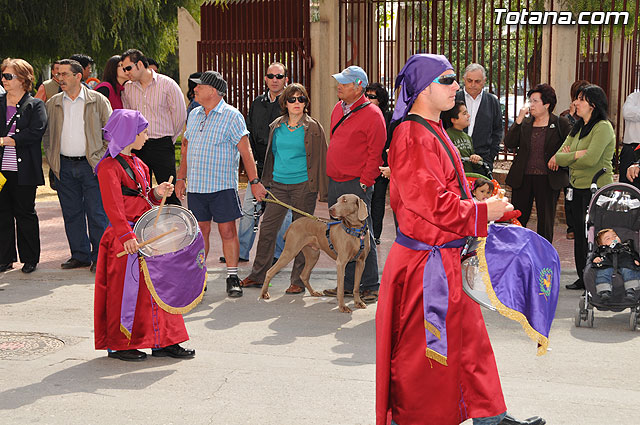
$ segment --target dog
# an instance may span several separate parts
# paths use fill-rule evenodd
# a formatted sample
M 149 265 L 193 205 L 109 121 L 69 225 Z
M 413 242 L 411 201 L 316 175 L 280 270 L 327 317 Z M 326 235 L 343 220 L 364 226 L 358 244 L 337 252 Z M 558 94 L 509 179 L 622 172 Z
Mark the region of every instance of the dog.
M 320 249 L 336 261 L 337 275 L 337 297 L 340 312 L 350 313 L 351 309 L 346 306 L 344 300 L 344 278 L 346 265 L 357 256 L 355 268 L 354 285 L 353 294 L 356 308 L 366 308 L 366 304 L 362 301 L 359 291 L 359 287 L 367 256 L 370 249 L 370 239 L 368 226 L 364 228 L 368 214 L 365 202 L 355 194 L 346 194 L 339 197 L 336 203 L 329 208 L 329 214 L 342 222 L 329 226 L 330 241 L 327 237 L 327 224 L 308 217 L 301 217 L 292 223 L 285 234 L 285 245 L 278 261 L 267 271 L 260 297 L 265 300 L 270 298 L 268 291 L 269 283 L 275 275 L 301 252 L 305 258 L 305 265 L 300 277 L 305 286 L 311 295 L 317 297 L 323 295 L 311 287 L 309 280 L 313 268 L 319 259 Z M 346 232 L 345 227 L 356 233 L 359 231 L 359 237 Z

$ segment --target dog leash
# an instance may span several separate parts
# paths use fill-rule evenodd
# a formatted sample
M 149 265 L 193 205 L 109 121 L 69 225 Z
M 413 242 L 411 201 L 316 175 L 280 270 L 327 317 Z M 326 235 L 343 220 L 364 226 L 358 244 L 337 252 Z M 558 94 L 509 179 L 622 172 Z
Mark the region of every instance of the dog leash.
M 266 190 L 267 194 L 271 196 L 273 199 L 264 198 L 263 201 L 277 204 L 298 213 L 302 215 L 316 220 L 325 223 L 329 220 L 322 219 L 285 203 L 276 198 L 269 190 Z

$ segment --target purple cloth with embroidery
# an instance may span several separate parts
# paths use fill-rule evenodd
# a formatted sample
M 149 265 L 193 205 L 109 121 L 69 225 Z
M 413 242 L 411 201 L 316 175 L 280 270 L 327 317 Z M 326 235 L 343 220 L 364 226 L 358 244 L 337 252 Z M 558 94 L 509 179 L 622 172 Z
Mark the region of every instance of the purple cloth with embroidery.
M 493 289 L 499 301 L 508 308 L 524 315 L 532 328 L 543 336 L 548 338 L 558 301 L 560 281 L 560 263 L 557 251 L 547 240 L 531 230 L 523 227 L 508 225 L 490 225 L 485 247 L 486 262 Z
M 409 112 L 415 100 L 420 93 L 432 83 L 434 79 L 448 69 L 453 70 L 453 67 L 446 57 L 442 55 L 426 54 L 416 54 L 409 58 L 398 75 L 395 82 L 395 88 L 401 87 L 396 103 L 392 119 L 392 121 L 402 120 Z
M 449 294 L 446 274 L 439 249 L 456 248 L 462 248 L 466 242 L 466 238 L 451 241 L 439 246 L 431 246 L 425 243 L 408 237 L 397 230 L 397 236 L 395 242 L 407 248 L 418 251 L 431 251 L 425 263 L 423 275 L 423 298 L 424 320 L 440 332 L 439 336 L 434 334 L 425 327 L 426 347 L 447 358 L 447 344 L 446 321 L 449 299 Z
M 108 156 L 115 158 L 123 149 L 135 141 L 136 136 L 148 127 L 148 122 L 142 114 L 138 111 L 126 109 L 116 109 L 112 113 L 103 130 L 105 140 L 109 141 L 109 145 L 102 159 L 96 164 L 95 171 L 97 175 L 99 163 Z

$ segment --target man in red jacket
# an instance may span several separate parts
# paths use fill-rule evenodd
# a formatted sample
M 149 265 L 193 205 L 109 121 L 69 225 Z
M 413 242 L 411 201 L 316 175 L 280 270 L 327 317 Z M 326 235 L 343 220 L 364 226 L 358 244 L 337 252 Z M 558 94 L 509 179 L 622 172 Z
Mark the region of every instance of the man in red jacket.
M 379 108 L 369 103 L 364 95 L 368 82 L 368 77 L 364 70 L 357 66 L 350 66 L 340 73 L 332 75 L 338 83 L 337 93 L 340 100 L 335 106 L 331 115 L 331 127 L 330 140 L 327 155 L 327 174 L 329 178 L 328 204 L 333 205 L 342 194 L 355 194 L 365 201 L 369 212 L 367 222 L 371 239 L 371 248 L 366 260 L 365 267 L 361 281 L 360 293 L 364 302 L 377 302 L 379 279 L 376 249 L 372 234 L 372 223 L 370 215 L 373 186 L 376 178 L 379 174 L 379 167 L 382 163 L 381 155 L 386 139 L 386 128 L 384 118 Z M 353 291 L 355 263 L 351 262 L 346 266 L 344 289 L 346 294 Z M 336 289 L 324 290 L 325 295 L 336 296 Z

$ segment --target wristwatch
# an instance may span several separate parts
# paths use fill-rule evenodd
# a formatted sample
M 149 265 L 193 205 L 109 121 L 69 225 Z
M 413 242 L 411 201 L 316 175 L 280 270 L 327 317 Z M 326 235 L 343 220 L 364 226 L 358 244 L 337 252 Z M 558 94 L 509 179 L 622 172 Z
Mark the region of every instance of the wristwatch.
M 360 183 L 360 187 L 365 191 L 367 190 L 367 185 L 363 183 Z
M 249 184 L 254 185 L 262 182 L 261 181 L 259 178 L 256 178 L 254 179 L 249 182 Z

